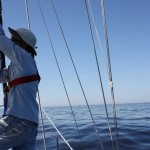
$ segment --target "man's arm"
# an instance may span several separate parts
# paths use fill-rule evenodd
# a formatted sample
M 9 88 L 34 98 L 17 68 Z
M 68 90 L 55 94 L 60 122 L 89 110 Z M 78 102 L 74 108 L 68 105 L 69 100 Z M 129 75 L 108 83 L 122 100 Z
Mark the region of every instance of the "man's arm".
M 19 63 L 17 61 L 18 58 L 19 60 L 20 54 L 20 47 L 15 45 L 5 34 L 3 29 L 1 25 L 0 26 L 0 49 L 5 55 L 6 56 L 13 62 L 15 63 Z

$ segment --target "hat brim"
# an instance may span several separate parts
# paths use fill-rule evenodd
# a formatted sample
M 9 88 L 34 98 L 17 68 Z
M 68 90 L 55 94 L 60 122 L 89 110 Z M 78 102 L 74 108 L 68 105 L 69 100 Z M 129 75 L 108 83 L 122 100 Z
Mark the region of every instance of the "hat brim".
M 16 37 L 18 39 L 22 40 L 22 39 L 18 32 L 15 30 L 9 27 L 8 28 L 8 29 L 12 36 Z
M 17 31 L 9 27 L 8 28 L 8 29 L 12 36 L 14 36 L 14 37 L 23 41 L 22 37 L 21 37 Z M 34 55 L 36 56 L 37 54 L 34 48 L 33 48 L 29 45 L 26 43 L 30 48 L 30 52 Z

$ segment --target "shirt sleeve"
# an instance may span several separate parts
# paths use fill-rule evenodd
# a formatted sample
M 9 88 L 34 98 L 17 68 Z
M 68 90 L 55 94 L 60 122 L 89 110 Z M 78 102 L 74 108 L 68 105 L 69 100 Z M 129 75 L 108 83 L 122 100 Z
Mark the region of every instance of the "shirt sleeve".
M 19 51 L 19 47 L 15 47 L 17 46 L 6 36 L 5 35 L 4 31 L 1 25 L 0 26 L 0 49 L 12 62 L 17 63 L 17 59 L 15 59 L 19 57 L 17 56 L 20 55 Z
M 8 82 L 8 77 L 9 79 L 8 75 L 9 77 L 8 69 L 0 69 L 0 83 L 4 83 Z

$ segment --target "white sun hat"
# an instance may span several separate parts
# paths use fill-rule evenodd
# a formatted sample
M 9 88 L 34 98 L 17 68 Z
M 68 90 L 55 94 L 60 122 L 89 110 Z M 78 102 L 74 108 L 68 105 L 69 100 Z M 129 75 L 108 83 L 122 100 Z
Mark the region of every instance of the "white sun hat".
M 31 31 L 24 28 L 19 28 L 16 30 L 13 29 L 9 27 L 9 29 L 8 27 L 9 31 L 11 34 L 12 35 L 18 38 L 23 40 L 23 41 L 34 49 L 35 49 L 36 41 L 37 41 L 35 36 Z

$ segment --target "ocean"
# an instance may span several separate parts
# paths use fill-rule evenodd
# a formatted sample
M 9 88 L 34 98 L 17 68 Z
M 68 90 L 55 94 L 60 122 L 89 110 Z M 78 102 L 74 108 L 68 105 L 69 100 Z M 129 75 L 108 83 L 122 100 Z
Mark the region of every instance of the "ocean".
M 101 150 L 100 142 L 99 142 L 97 133 L 95 131 L 92 119 L 88 110 L 87 106 L 73 106 L 73 110 L 79 130 L 81 136 L 79 136 L 71 110 L 69 106 L 61 106 L 59 107 L 45 107 L 44 109 L 54 124 L 63 136 L 74 150 Z M 138 103 L 134 104 L 117 104 L 116 106 L 118 129 L 118 138 L 120 150 L 150 150 L 150 103 Z M 90 107 L 95 123 L 97 129 L 102 143 L 104 150 L 113 150 L 112 144 L 108 127 L 105 109 L 104 105 L 90 105 Z M 68 150 L 70 149 L 67 145 L 62 139 L 60 135 L 58 134 L 45 115 L 43 113 L 43 118 L 46 140 L 47 150 Z M 114 121 L 113 116 L 112 105 L 107 105 L 109 114 L 110 123 L 112 131 L 113 143 L 116 148 L 116 134 L 114 126 Z M 43 137 L 42 127 L 40 123 L 36 142 L 37 150 L 44 150 Z M 82 139 L 82 143 L 80 139 Z

